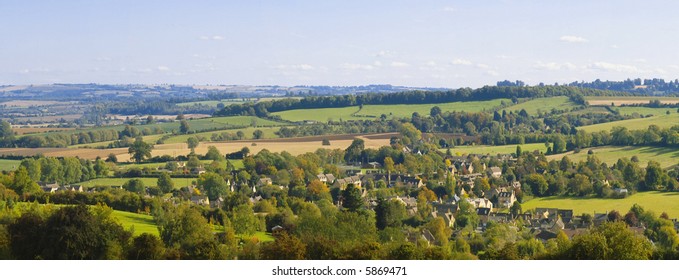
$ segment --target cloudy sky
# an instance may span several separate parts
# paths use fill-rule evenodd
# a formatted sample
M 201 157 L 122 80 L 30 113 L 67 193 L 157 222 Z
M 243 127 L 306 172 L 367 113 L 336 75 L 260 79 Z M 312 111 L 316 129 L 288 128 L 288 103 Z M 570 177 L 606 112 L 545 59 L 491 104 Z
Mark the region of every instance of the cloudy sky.
M 528 84 L 634 78 L 679 78 L 679 16 L 679 1 L 527 1 L 512 0 L 464 1 L 349 1 L 125 1 L 62 1 L 0 0 L 0 84 L 83 83 L 135 83 L 289 85 L 338 85 L 387 84 L 411 86 L 450 87 L 476 87 L 507 79 L 524 81 Z

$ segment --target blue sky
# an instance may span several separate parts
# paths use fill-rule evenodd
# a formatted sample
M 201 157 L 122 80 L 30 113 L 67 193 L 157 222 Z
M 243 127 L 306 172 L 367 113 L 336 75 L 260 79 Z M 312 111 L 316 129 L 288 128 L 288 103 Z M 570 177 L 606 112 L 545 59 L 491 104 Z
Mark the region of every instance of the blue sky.
M 95 83 L 302 85 L 353 85 L 389 83 L 394 85 L 444 87 L 476 87 L 507 79 L 524 81 L 528 84 L 634 78 L 679 78 L 679 36 L 679 18 L 675 15 L 679 5 L 678 1 L 500 1 L 143 1 L 22 1 L 0 0 L 0 84 Z

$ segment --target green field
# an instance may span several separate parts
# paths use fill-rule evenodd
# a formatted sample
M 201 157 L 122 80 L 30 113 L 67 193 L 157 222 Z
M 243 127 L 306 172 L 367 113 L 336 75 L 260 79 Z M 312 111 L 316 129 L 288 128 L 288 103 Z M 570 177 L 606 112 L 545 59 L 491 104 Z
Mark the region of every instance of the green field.
M 359 111 L 359 106 L 354 106 L 350 107 L 334 108 L 312 109 L 305 109 L 291 110 L 274 113 L 272 115 L 280 116 L 282 119 L 297 122 L 303 121 L 326 122 L 330 120 L 334 121 L 359 120 L 371 119 L 373 118 L 361 117 L 354 117 L 353 114 Z
M 623 115 L 632 115 L 633 113 L 637 113 L 644 116 L 649 115 L 659 116 L 664 115 L 669 111 L 671 115 L 673 113 L 677 113 L 676 108 L 660 108 L 640 107 L 636 107 L 625 106 L 621 107 L 613 107 L 613 109 L 618 111 Z
M 85 187 L 104 186 L 122 186 L 123 184 L 131 179 L 141 179 L 145 186 L 156 186 L 158 178 L 98 178 L 81 183 L 79 184 Z M 191 185 L 192 181 L 196 181 L 198 178 L 171 178 L 174 182 L 176 188 L 178 188 Z
M 581 198 L 561 197 L 556 197 L 534 198 L 522 204 L 523 211 L 540 207 L 544 207 L 564 209 L 573 209 L 575 214 L 589 213 L 591 214 L 595 212 L 602 213 L 613 210 L 619 211 L 623 216 L 635 203 L 647 210 L 652 210 L 657 216 L 666 211 L 671 218 L 679 218 L 679 193 L 675 192 L 641 192 L 622 199 Z
M 220 103 L 226 106 L 233 104 L 242 104 L 247 102 L 251 102 L 256 103 L 266 101 L 271 101 L 281 99 L 289 99 L 287 98 L 296 99 L 301 99 L 301 97 L 265 97 L 261 98 L 247 98 L 227 99 L 223 99 L 219 101 L 217 100 L 202 101 L 188 102 L 178 103 L 175 105 L 185 107 L 197 105 L 202 105 L 206 106 L 215 107 Z
M 21 161 L 19 160 L 0 159 L 0 171 L 10 171 L 15 169 L 19 165 Z
M 614 127 L 618 126 L 625 127 L 629 130 L 638 130 L 647 129 L 649 125 L 655 124 L 661 128 L 665 128 L 673 126 L 679 124 L 679 114 L 674 113 L 669 115 L 662 115 L 645 118 L 633 119 L 611 122 L 579 127 L 578 129 L 581 129 L 587 132 L 610 131 Z
M 115 219 L 117 219 L 125 229 L 130 230 L 132 227 L 134 230 L 134 236 L 140 235 L 144 233 L 147 233 L 158 236 L 159 234 L 157 226 L 154 221 L 152 216 L 143 214 L 140 214 L 122 211 L 114 210 L 111 216 Z
M 616 163 L 619 158 L 637 156 L 639 159 L 639 166 L 646 166 L 649 160 L 653 160 L 659 162 L 662 167 L 665 168 L 673 166 L 679 163 L 679 150 L 673 148 L 657 147 L 617 146 L 603 146 L 605 147 L 584 148 L 580 153 L 574 154 L 570 153 L 546 156 L 549 159 L 561 159 L 565 154 L 574 162 L 586 160 L 588 155 L 587 151 L 591 149 L 594 151 L 594 155 L 603 162 L 605 162 L 610 165 Z
M 488 146 L 482 145 L 476 146 L 457 146 L 451 149 L 451 153 L 455 155 L 457 154 L 461 155 L 466 154 L 489 154 L 493 155 L 500 154 L 506 154 L 515 153 L 517 145 Z M 534 143 L 532 144 L 524 144 L 520 145 L 523 151 L 531 151 L 538 150 L 544 153 L 547 149 L 544 143 Z M 440 149 L 440 151 L 445 152 L 448 150 L 446 149 Z
M 505 108 L 504 110 L 508 111 L 520 111 L 524 108 L 528 114 L 534 116 L 538 115 L 538 111 L 545 112 L 549 112 L 553 109 L 562 110 L 570 110 L 578 105 L 571 102 L 568 97 L 564 96 L 559 96 L 555 97 L 540 98 L 534 99 Z
M 487 101 L 455 102 L 436 104 L 406 104 L 384 105 L 364 105 L 362 109 L 356 114 L 360 116 L 371 116 L 378 117 L 384 114 L 389 117 L 406 118 L 410 118 L 414 112 L 418 112 L 421 115 L 429 115 L 431 108 L 438 105 L 442 112 L 462 111 L 469 112 L 478 112 L 486 110 L 491 110 L 501 105 L 503 101 L 506 103 L 511 103 L 511 100 L 507 99 L 494 99 Z

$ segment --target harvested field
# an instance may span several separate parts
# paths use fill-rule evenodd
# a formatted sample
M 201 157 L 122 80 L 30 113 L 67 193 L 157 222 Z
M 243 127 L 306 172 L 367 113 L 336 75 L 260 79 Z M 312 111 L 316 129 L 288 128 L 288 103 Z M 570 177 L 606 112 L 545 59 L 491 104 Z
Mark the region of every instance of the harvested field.
M 679 103 L 679 97 L 663 97 L 641 96 L 635 96 L 631 97 L 585 97 L 588 103 L 593 106 L 610 106 L 612 103 L 615 106 L 625 105 L 640 104 L 647 104 L 654 100 L 658 100 L 664 104 L 675 104 Z

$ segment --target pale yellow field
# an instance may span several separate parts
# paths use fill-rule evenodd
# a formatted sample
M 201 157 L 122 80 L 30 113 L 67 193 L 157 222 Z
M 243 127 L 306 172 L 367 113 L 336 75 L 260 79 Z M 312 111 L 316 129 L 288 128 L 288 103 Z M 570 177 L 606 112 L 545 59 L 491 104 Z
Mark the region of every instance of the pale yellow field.
M 331 149 L 345 149 L 351 145 L 353 139 L 363 139 L 365 142 L 365 148 L 370 148 L 377 149 L 383 146 L 389 145 L 390 137 L 394 135 L 393 133 L 385 133 L 383 134 L 359 135 L 335 135 L 277 139 L 250 140 L 222 142 L 201 142 L 195 150 L 196 154 L 206 154 L 209 146 L 215 146 L 220 150 L 221 154 L 232 153 L 240 150 L 244 147 L 248 147 L 251 153 L 256 153 L 264 149 L 274 152 L 281 152 L 286 151 L 294 155 L 303 154 L 309 152 L 315 152 L 318 148 Z M 0 155 L 14 155 L 31 156 L 39 154 L 55 157 L 78 157 L 86 159 L 94 159 L 98 156 L 105 159 L 110 153 L 115 154 L 119 162 L 131 161 L 128 152 L 128 148 L 102 149 L 78 148 L 39 148 L 35 149 L 25 148 L 7 148 L 5 149 L 0 149 Z M 171 156 L 187 155 L 191 152 L 186 143 L 176 143 L 172 144 L 166 144 L 154 145 L 152 152 L 152 156 L 172 155 Z M 329 139 L 331 145 L 327 146 L 323 146 L 321 142 L 323 138 Z M 255 146 L 251 145 L 256 142 Z
M 589 105 L 596 106 L 608 106 L 612 104 L 616 106 L 624 105 L 641 104 L 647 104 L 653 100 L 658 100 L 664 104 L 675 104 L 679 103 L 679 98 L 673 97 L 640 97 L 636 96 L 634 97 L 590 97 L 586 98 Z

